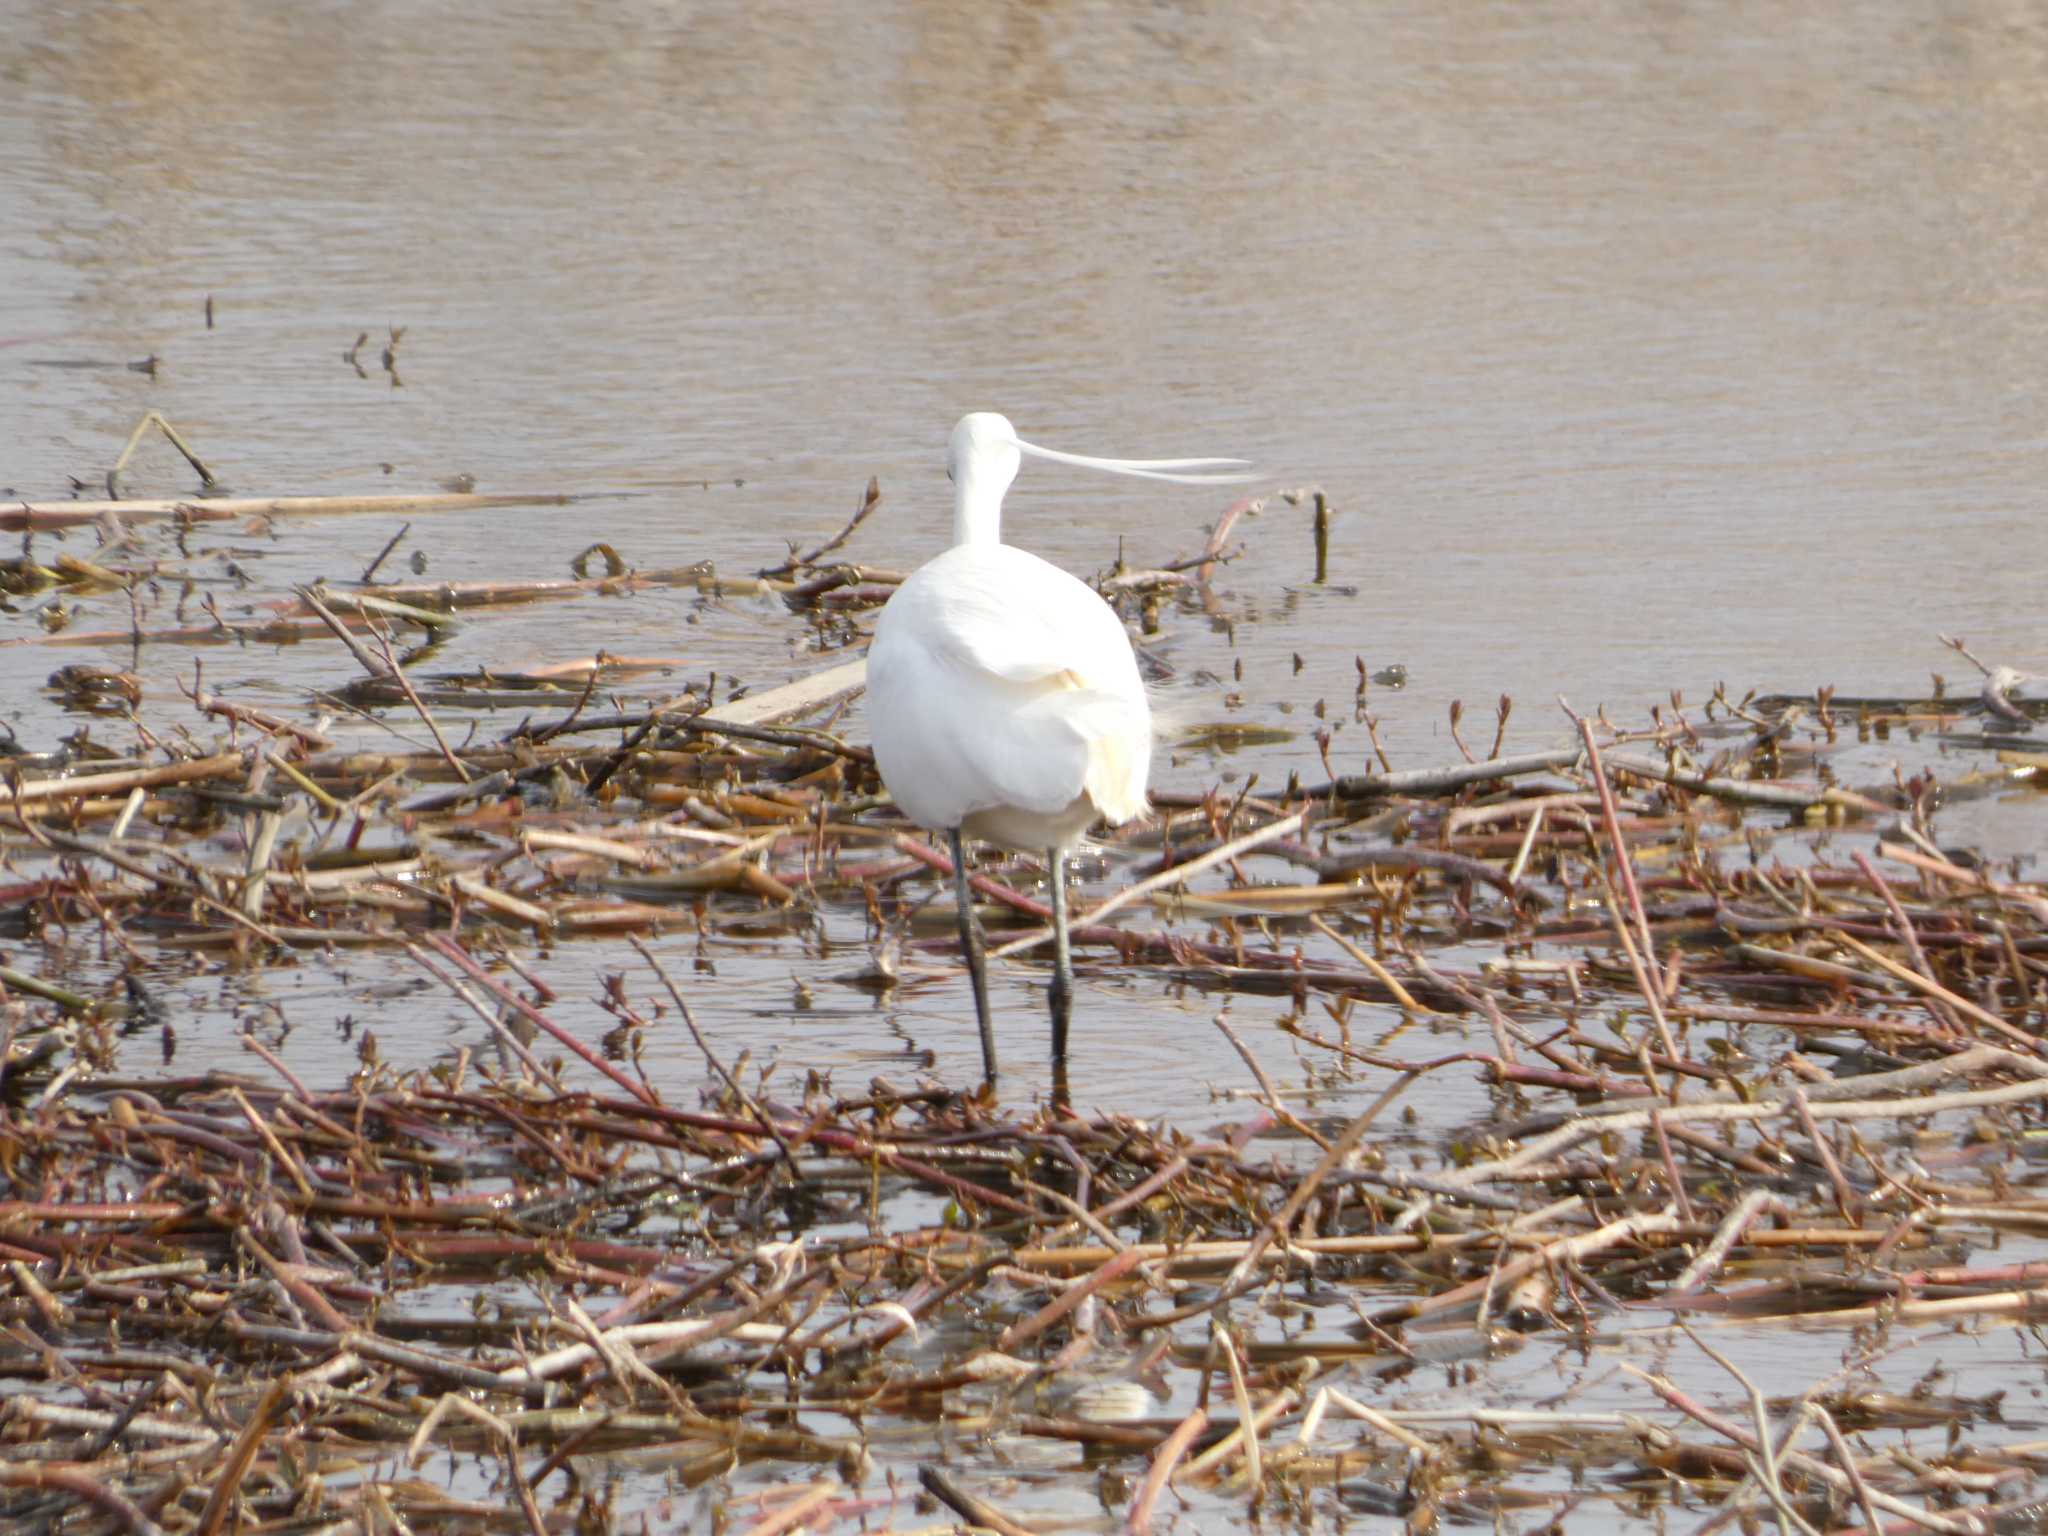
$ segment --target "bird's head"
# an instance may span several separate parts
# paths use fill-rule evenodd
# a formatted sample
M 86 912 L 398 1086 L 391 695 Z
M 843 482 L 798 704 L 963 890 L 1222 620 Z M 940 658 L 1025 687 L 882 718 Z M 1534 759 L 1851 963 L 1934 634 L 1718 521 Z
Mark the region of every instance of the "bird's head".
M 962 496 L 974 499 L 991 498 L 998 504 L 1015 478 L 1021 463 L 1021 445 L 1010 419 L 995 412 L 973 412 L 962 417 L 954 429 L 948 444 L 947 474 Z

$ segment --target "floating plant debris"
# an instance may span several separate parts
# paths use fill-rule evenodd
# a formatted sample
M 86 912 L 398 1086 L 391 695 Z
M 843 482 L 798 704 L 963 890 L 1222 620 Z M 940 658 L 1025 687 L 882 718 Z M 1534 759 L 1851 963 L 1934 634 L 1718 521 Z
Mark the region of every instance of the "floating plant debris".
M 0 1382 L 0 1518 L 9 1528 L 150 1531 L 624 1530 L 692 1522 L 743 1531 L 1224 1527 L 1246 1519 L 1539 1529 L 1731 1519 L 1960 1532 L 2037 1527 L 2043 1442 L 2014 1391 L 1894 1363 L 1961 1329 L 2019 1351 L 2048 1302 L 2048 1199 L 2036 1194 L 2048 1083 L 2048 884 L 1939 836 L 1941 804 L 2035 795 L 2039 706 L 2010 684 L 1934 697 L 1728 696 L 1632 725 L 1574 715 L 1531 750 L 1460 746 L 1459 761 L 1169 791 L 1104 849 L 1118 877 L 1074 912 L 1082 972 L 1202 1002 L 1245 1074 L 1199 1126 L 1088 1107 L 1084 1090 L 1024 1104 L 907 1064 L 850 1089 L 797 1058 L 744 1062 L 719 1040 L 716 984 L 664 961 L 663 932 L 775 936 L 819 911 L 866 923 L 867 954 L 822 961 L 787 947 L 799 999 L 833 979 L 884 992 L 957 966 L 951 934 L 913 918 L 951 866 L 889 807 L 854 719 L 860 617 L 898 576 L 834 560 L 880 500 L 872 485 L 841 534 L 744 578 L 698 566 L 539 583 L 322 585 L 260 595 L 262 617 L 157 623 L 139 594 L 175 584 L 204 502 L 180 503 L 88 562 L 25 547 L 6 590 L 100 606 L 109 620 L 6 643 L 123 645 L 258 623 L 334 643 L 335 677 L 292 708 L 261 707 L 190 661 L 41 671 L 70 711 L 133 722 L 137 748 L 12 743 L 0 795 Z M 678 657 L 589 656 L 475 673 L 435 667 L 394 640 L 534 600 L 593 601 L 639 585 L 754 597 L 816 644 L 807 676 L 741 692 Z M 308 1082 L 261 1028 L 241 1026 L 246 1068 L 185 1071 L 161 978 L 204 956 L 244 973 L 374 962 L 391 1002 L 353 1021 L 359 1065 L 345 1082 Z M 1241 503 L 1195 555 L 1101 583 L 1141 626 L 1206 603 Z M 1029 861 L 979 869 L 998 963 L 1040 965 L 1048 915 Z M 473 1041 L 428 1068 L 387 1064 L 378 1048 L 425 995 L 474 1011 Z M 1908 772 L 1845 782 L 1832 748 L 1888 738 L 1941 744 Z M 649 1031 L 688 1029 L 704 1072 L 682 1090 L 642 1070 Z M 611 1036 L 581 1039 L 554 1005 L 600 969 Z M 1472 1112 L 1426 1124 L 1411 1106 L 1454 1078 Z M 143 1075 L 121 1044 L 161 1035 L 165 1067 Z M 367 742 L 354 721 L 390 718 L 418 743 Z M 1762 1339 L 1809 1352 L 1796 1388 Z M 1204 743 L 1257 745 L 1264 727 L 1216 726 Z M 318 510 L 251 501 L 229 517 Z

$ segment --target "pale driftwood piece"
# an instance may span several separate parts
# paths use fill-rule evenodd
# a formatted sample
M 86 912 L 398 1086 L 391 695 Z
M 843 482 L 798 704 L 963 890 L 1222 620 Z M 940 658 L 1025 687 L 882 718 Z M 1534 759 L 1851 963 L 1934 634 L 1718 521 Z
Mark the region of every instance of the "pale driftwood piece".
M 20 502 L 0 508 L 0 530 L 51 530 L 88 524 L 109 516 L 129 521 L 183 519 L 198 521 L 227 521 L 245 517 L 446 512 L 530 505 L 566 505 L 589 498 L 577 494 L 536 493 L 434 493 L 369 496 L 333 496 L 194 498 L 42 502 Z
M 430 610 L 376 595 L 338 592 L 320 583 L 308 590 L 331 608 L 352 609 L 367 619 L 372 614 L 399 619 L 430 630 L 452 632 L 460 627 L 459 623 L 447 613 Z
M 1489 1274 L 1422 1298 L 1402 1302 L 1377 1314 L 1377 1323 L 1423 1319 L 1478 1303 L 1487 1293 L 1509 1287 L 1525 1277 L 1564 1263 L 1577 1261 L 1647 1236 L 1675 1231 L 1683 1225 L 1672 1203 L 1659 1210 L 1639 1212 L 1614 1220 L 1593 1231 L 1561 1238 L 1495 1267 Z
M 1954 1054 L 1887 1071 L 1808 1084 L 1805 1090 L 1812 1103 L 1846 1100 L 1873 1100 L 1887 1094 L 1904 1095 L 1974 1074 L 1997 1071 L 2011 1072 L 2036 1080 L 2048 1079 L 2048 1062 L 2000 1045 L 1976 1044 Z M 1638 1101 L 1623 1099 L 1581 1104 L 1568 1111 L 1538 1114 L 1505 1129 L 1511 1139 L 1549 1132 L 1566 1123 L 1616 1116 L 1639 1116 L 1644 1113 Z M 1681 1106 L 1690 1114 L 1718 1106 L 1753 1106 L 1758 1101 L 1727 1092 Z
M 129 1415 L 38 1401 L 32 1398 L 18 1397 L 9 1400 L 10 1418 L 75 1431 L 106 1431 L 120 1425 L 122 1435 L 161 1440 L 187 1446 L 216 1447 L 225 1437 L 212 1428 L 175 1419 L 146 1414 Z M 185 1273 L 205 1273 L 204 1268 L 194 1271 L 187 1269 Z
M 571 851 L 630 865 L 644 870 L 661 868 L 662 861 L 652 849 L 611 838 L 579 833 L 530 828 L 519 833 L 522 843 L 530 851 L 536 849 Z
M 120 494 L 119 479 L 125 467 L 151 426 L 155 425 L 198 474 L 204 487 L 211 487 L 218 483 L 217 478 L 176 429 L 159 411 L 149 410 L 139 422 L 106 477 L 108 496 L 118 498 Z M 148 361 L 152 378 L 157 359 L 153 355 Z
M 1414 794 L 1439 793 L 1476 783 L 1569 766 L 1583 758 L 1583 748 L 1573 746 L 1438 768 L 1407 770 L 1389 773 L 1340 776 L 1331 783 L 1303 789 L 1302 793 L 1314 799 L 1334 794 L 1344 798 Z
M 787 719 L 858 692 L 865 686 L 866 661 L 860 660 L 839 665 L 779 687 L 746 696 L 692 717 L 699 726 L 726 723 L 741 725 L 763 725 Z
M 1270 1429 L 1273 1422 L 1299 1405 L 1300 1397 L 1296 1388 L 1288 1387 L 1268 1397 L 1254 1410 L 1246 1403 L 1239 1403 L 1239 1424 L 1214 1445 L 1187 1463 L 1180 1475 L 1181 1480 L 1204 1484 L 1220 1481 L 1222 1469 L 1232 1460 L 1245 1459 L 1249 1467 L 1257 1464 L 1263 1457 L 1257 1437 Z M 1219 1341 L 1228 1341 L 1228 1333 L 1218 1334 Z M 1233 1378 L 1234 1395 L 1239 1378 Z
M 1084 914 L 1076 927 L 1100 922 L 1110 914 L 1161 889 L 1178 884 L 1214 866 L 1301 831 L 1308 813 L 1304 810 L 1276 821 L 1115 893 Z M 988 959 L 1002 959 L 1035 947 L 1054 936 L 1054 928 L 1044 926 L 990 951 Z
M 614 876 L 607 882 L 610 888 L 637 896 L 664 895 L 679 891 L 724 887 L 741 874 L 741 868 L 790 834 L 790 827 L 779 826 L 692 865 L 645 876 Z M 545 835 L 536 832 L 528 835 L 540 837 Z
M 1835 805 L 1871 814 L 1886 814 L 1888 808 L 1861 794 L 1838 788 L 1804 789 L 1789 785 L 1712 777 L 1608 749 L 1603 754 L 1605 762 L 1617 771 L 1662 782 L 1727 801 L 1800 811 L 1822 805 Z
M 310 893 L 339 890 L 353 886 L 418 874 L 431 868 L 428 860 L 416 857 L 399 859 L 327 870 L 296 870 L 289 878 L 296 887 Z
M 1151 1529 L 1153 1509 L 1170 1480 L 1178 1463 L 1208 1425 L 1209 1415 L 1206 1409 L 1197 1406 L 1173 1431 L 1156 1451 L 1143 1483 L 1126 1516 L 1125 1528 L 1133 1536 L 1147 1536 Z
M 1815 1102 L 1810 1107 L 1814 1120 L 1906 1119 L 2048 1098 L 2048 1081 L 2038 1079 L 1984 1090 L 1964 1091 L 1906 1099 L 1862 1099 Z M 1652 1123 L 1650 1110 L 1630 1110 L 1610 1115 L 1582 1114 L 1553 1131 L 1525 1143 L 1514 1153 L 1438 1176 L 1461 1188 L 1503 1176 L 1542 1161 L 1589 1137 L 1647 1128 Z M 1667 1123 L 1759 1121 L 1794 1112 L 1789 1097 L 1747 1103 L 1725 1102 L 1664 1106 L 1658 1111 Z
M 0 783 L 0 805 L 16 805 L 33 800 L 99 795 L 131 789 L 220 777 L 240 770 L 244 763 L 243 753 L 237 752 L 159 766 L 69 777 L 26 781 L 14 788 Z
M 350 633 L 343 621 L 324 605 L 312 588 L 302 588 L 299 594 L 302 601 L 315 613 L 318 618 L 346 647 L 373 681 L 382 681 L 392 676 L 397 668 L 384 664 Z
M 452 888 L 476 903 L 525 923 L 537 929 L 551 929 L 554 923 L 553 915 L 545 908 L 488 885 L 476 876 L 464 873 L 451 874 L 449 881 Z
M 628 571 L 621 574 L 593 577 L 504 581 L 479 580 L 381 584 L 371 589 L 376 596 L 431 610 L 502 606 L 574 597 L 589 593 L 617 593 L 643 590 L 654 587 L 700 585 L 711 580 L 708 562 L 697 562 L 687 566 Z M 298 606 L 293 600 L 270 603 L 271 610 L 286 614 Z
M 1672 1284 L 1667 1293 L 1671 1296 L 1685 1296 L 1697 1291 L 1705 1280 L 1718 1271 L 1727 1254 L 1744 1235 L 1757 1218 L 1769 1209 L 1785 1210 L 1784 1202 L 1769 1190 L 1755 1189 L 1748 1192 L 1722 1220 L 1713 1238 Z
M 1985 870 L 1969 869 L 1932 857 L 1900 844 L 1880 840 L 1877 847 L 1880 855 L 1969 889 L 1973 889 L 2024 905 L 2041 921 L 2048 922 L 2048 900 L 2044 900 L 2039 887 L 2015 885 L 1998 882 Z
M 330 632 L 319 620 L 280 619 L 254 622 L 212 623 L 141 632 L 131 629 L 86 632 L 65 630 L 50 634 L 15 636 L 0 640 L 0 649 L 31 647 L 83 647 L 99 645 L 133 646 L 138 640 L 147 644 L 223 644 L 233 641 L 261 644 L 281 644 L 322 637 Z M 367 629 L 368 620 L 358 617 L 343 620 Z
M 2035 1037 L 1932 979 L 1883 955 L 1845 932 L 1830 928 L 1822 930 L 1825 937 L 1846 947 L 1913 990 L 1932 1000 L 1934 1004 L 1946 1006 L 2011 1039 L 2021 1046 L 2036 1046 Z

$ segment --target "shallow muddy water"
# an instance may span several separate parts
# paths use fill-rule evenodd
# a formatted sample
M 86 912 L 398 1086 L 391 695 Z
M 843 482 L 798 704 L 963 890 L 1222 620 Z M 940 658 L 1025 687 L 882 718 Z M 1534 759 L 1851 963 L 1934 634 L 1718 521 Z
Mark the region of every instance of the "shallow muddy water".
M 1509 752 L 1567 739 L 1556 696 L 1636 722 L 1675 691 L 1921 695 L 1932 672 L 1973 693 L 1975 674 L 1936 637 L 2048 674 L 2041 365 L 2048 286 L 2048 21 L 2024 7 L 1855 4 L 1804 14 L 1596 4 L 919 5 L 226 5 L 36 7 L 0 27 L 0 494 L 44 501 L 97 491 L 138 417 L 161 410 L 236 495 L 534 490 L 584 495 L 577 505 L 288 520 L 142 538 L 238 620 L 314 578 L 352 582 L 408 520 L 387 580 L 557 579 L 597 539 L 634 566 L 749 574 L 837 530 L 876 476 L 885 500 L 848 555 L 908 569 L 946 538 L 945 433 L 964 409 L 1001 409 L 1028 438 L 1087 453 L 1246 455 L 1265 499 L 1207 608 L 1169 605 L 1149 643 L 1175 721 L 1261 728 L 1236 750 L 1162 750 L 1154 782 L 1176 792 L 1323 777 L 1318 728 L 1339 772 L 1368 766 L 1357 670 L 1406 669 L 1365 696 L 1395 768 L 1454 761 L 1449 706 L 1482 752 L 1507 693 Z M 670 937 L 718 1050 L 837 1077 L 970 1080 L 978 1059 L 963 982 L 941 966 L 886 995 L 862 987 L 864 912 L 710 944 Z M 401 958 L 361 952 L 250 972 L 201 960 L 157 979 L 180 1019 L 175 1070 L 253 1066 L 232 1041 L 240 1023 L 313 1081 L 342 1082 L 366 1028 L 405 1067 L 480 1047 L 475 1021 Z M 675 589 L 506 610 L 465 625 L 422 671 L 530 670 L 603 652 L 668 662 L 625 697 L 654 698 L 708 674 L 760 689 L 820 668 L 855 634 L 820 632 L 771 596 Z M 1246 1117 L 1247 1069 L 1211 1023 L 1223 1000 L 1098 968 L 1082 982 L 1076 1100 L 1197 1127 Z M 1039 462 L 1009 497 L 1007 537 L 1082 573 L 1195 552 L 1228 495 L 1099 479 Z M 33 752 L 83 727 L 116 751 L 137 745 L 120 716 L 78 714 L 41 683 L 62 664 L 129 665 L 127 599 L 39 595 L 0 612 L 0 720 Z M 139 667 L 153 718 L 203 662 L 209 689 L 303 720 L 355 667 L 325 639 L 290 646 L 150 644 Z M 1230 1013 L 1305 1116 L 1348 1119 L 1380 1085 L 1313 1078 L 1269 1026 L 1285 1000 L 1239 997 Z M 2010 792 L 1944 811 L 1944 838 L 2003 859 L 2048 848 L 2048 800 Z M 594 939 L 537 954 L 563 1023 L 601 1034 L 600 979 L 635 957 Z M 1014 1097 L 1044 1093 L 1042 974 L 1013 966 L 996 978 Z M 1888 784 L 1894 765 L 1961 775 L 1936 742 L 1846 744 L 1831 765 L 1845 783 Z M 164 442 L 148 440 L 122 482 L 130 496 L 189 494 L 194 477 Z M 1432 1128 L 1483 1119 L 1489 1089 L 1439 1074 L 1418 1098 Z M 384 749 L 425 739 L 407 711 L 333 719 L 336 738 Z M 649 1072 L 681 1103 L 705 1078 L 692 1044 L 650 1041 Z M 1540 1398 L 1565 1364 L 1498 1366 L 1501 1400 Z M 1336 508 L 1327 582 L 1315 576 L 1306 487 Z M 1777 1356 L 1793 1391 L 1828 1366 L 1830 1338 Z M 1457 1048 L 1389 1025 L 1385 1049 L 1422 1056 Z M 152 1033 L 126 1042 L 126 1071 L 161 1064 Z M 119 966 L 80 943 L 79 973 L 105 984 Z M 509 709 L 456 719 L 484 736 L 518 724 Z M 92 529 L 36 548 L 93 554 Z M 1122 866 L 1095 865 L 1086 896 L 1107 894 Z

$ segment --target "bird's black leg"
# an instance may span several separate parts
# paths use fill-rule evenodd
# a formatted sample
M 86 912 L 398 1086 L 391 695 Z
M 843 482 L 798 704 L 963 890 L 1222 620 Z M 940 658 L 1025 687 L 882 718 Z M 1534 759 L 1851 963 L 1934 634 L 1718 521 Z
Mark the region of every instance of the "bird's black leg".
M 1051 890 L 1050 901 L 1055 933 L 1054 975 L 1050 992 L 1050 1006 L 1052 1025 L 1052 1055 L 1056 1070 L 1063 1069 L 1066 1060 L 1073 994 L 1073 982 L 1068 917 L 1064 849 L 1054 848 L 1048 851 Z
M 981 933 L 974 917 L 969 871 L 960 830 L 956 827 L 949 831 L 951 857 L 954 863 L 961 945 L 967 956 L 980 1034 L 986 1079 L 993 1084 L 999 1073 L 989 1004 L 985 952 Z

